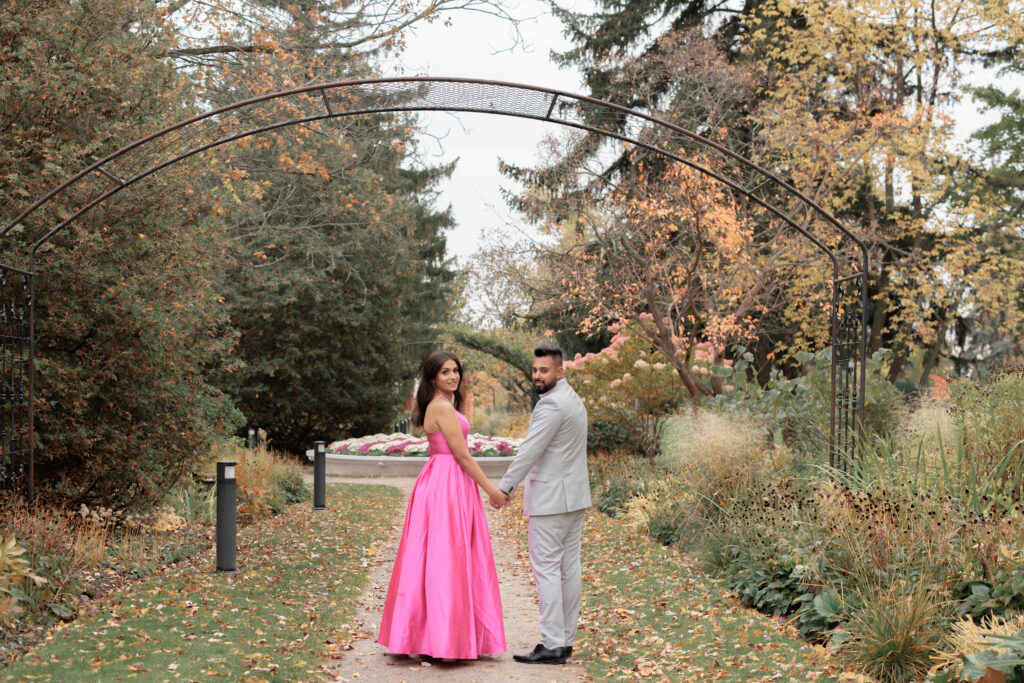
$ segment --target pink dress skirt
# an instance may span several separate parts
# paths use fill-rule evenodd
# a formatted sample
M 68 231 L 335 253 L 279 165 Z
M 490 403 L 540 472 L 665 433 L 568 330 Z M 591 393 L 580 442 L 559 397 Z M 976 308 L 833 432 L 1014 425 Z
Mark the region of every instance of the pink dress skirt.
M 387 594 L 378 642 L 394 654 L 426 655 L 436 658 L 467 659 L 506 651 L 500 593 L 487 523 L 478 485 L 459 465 L 441 432 L 428 435 L 430 457 L 418 476 L 409 500 L 404 527 Z M 469 434 L 469 421 L 458 412 L 464 438 Z

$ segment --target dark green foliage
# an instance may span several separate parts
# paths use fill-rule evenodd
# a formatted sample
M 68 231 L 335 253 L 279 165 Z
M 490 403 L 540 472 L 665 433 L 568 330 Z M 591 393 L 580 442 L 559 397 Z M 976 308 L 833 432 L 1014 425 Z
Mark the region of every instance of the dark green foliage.
M 958 599 L 957 612 L 960 616 L 970 616 L 978 621 L 989 615 L 1003 616 L 1010 613 L 1024 610 L 1024 563 L 1016 562 L 1009 566 L 1001 566 L 990 579 L 967 581 L 960 584 L 955 592 Z
M 812 641 L 821 642 L 827 640 L 834 630 L 842 622 L 846 607 L 837 594 L 831 588 L 827 587 L 819 593 L 808 592 L 798 597 L 799 603 L 796 612 L 796 619 L 800 634 L 804 638 Z
M 648 535 L 663 545 L 670 546 L 676 545 L 684 536 L 686 529 L 683 522 L 685 518 L 680 503 L 661 504 L 649 514 L 648 523 Z
M 639 453 L 634 437 L 621 423 L 605 420 L 595 420 L 588 423 L 587 446 L 588 452 L 599 450 L 616 450 Z
M 142 184 L 86 214 L 38 253 L 36 293 L 36 451 L 38 484 L 73 502 L 143 508 L 155 501 L 205 454 L 213 438 L 236 425 L 239 417 L 225 396 L 205 380 L 207 371 L 220 365 L 232 340 L 219 295 L 221 233 L 195 183 L 196 167 L 186 165 L 163 174 L 159 185 Z M 187 83 L 159 57 L 173 35 L 154 6 L 121 0 L 86 2 L 22 0 L 5 4 L 0 30 L 0 194 L 16 199 L 0 208 L 5 223 L 30 202 L 97 158 L 189 114 Z M 6 237 L 1 250 L 3 262 L 24 267 L 28 245 L 61 218 L 67 207 L 60 198 Z M 76 202 L 95 193 L 106 181 L 91 180 L 69 192 Z
M 614 518 L 621 511 L 625 509 L 626 504 L 631 500 L 644 492 L 644 486 L 642 482 L 631 480 L 614 480 L 607 483 L 606 487 L 596 494 L 594 505 L 599 511 Z
M 232 233 L 227 297 L 232 326 L 240 335 L 235 351 L 239 363 L 216 376 L 218 385 L 233 397 L 249 425 L 266 429 L 275 448 L 299 454 L 317 441 L 387 431 L 427 348 L 406 343 L 436 338 L 433 329 L 447 322 L 453 273 L 445 255 L 444 230 L 453 223 L 449 212 L 432 209 L 436 185 L 452 168 L 403 168 L 413 146 L 411 121 L 381 114 L 330 122 L 314 129 L 296 127 L 234 150 L 228 165 L 242 169 L 251 187 L 260 186 L 227 210 Z M 304 23 L 293 24 L 294 48 L 308 56 L 301 64 L 244 62 L 225 76 L 217 97 L 232 102 L 301 82 L 306 62 L 323 64 L 317 76 L 327 82 L 368 75 L 369 68 L 351 56 L 324 46 Z M 249 78 L 250 72 L 260 73 L 262 80 Z
M 721 559 L 726 563 L 722 566 L 725 586 L 737 595 L 744 604 L 765 613 L 780 616 L 791 614 L 798 609 L 807 592 L 807 586 L 802 583 L 802 571 L 794 559 L 787 556 L 776 557 L 759 555 L 741 547 L 735 546 L 726 549 Z

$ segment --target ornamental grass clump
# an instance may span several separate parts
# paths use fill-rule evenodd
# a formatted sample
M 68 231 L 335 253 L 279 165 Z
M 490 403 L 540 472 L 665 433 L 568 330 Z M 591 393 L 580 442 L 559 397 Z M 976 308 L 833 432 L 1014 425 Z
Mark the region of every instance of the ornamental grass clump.
M 921 680 L 936 661 L 936 653 L 947 632 L 948 604 L 943 602 L 929 585 L 899 581 L 881 589 L 860 593 L 858 597 L 862 607 L 854 613 L 844 626 L 845 636 L 836 650 L 837 658 L 846 667 L 867 675 L 880 683 L 896 683 Z
M 963 381 L 951 383 L 953 421 L 958 431 L 964 457 L 969 464 L 983 473 L 991 474 L 1011 488 L 1011 493 L 1019 498 L 1024 491 L 1024 480 L 1018 475 L 1024 467 L 1024 369 L 999 374 L 986 383 Z
M 764 435 L 766 431 L 757 421 L 745 414 L 726 414 L 716 411 L 702 410 L 695 416 L 677 416 L 670 422 L 658 462 L 677 475 L 676 479 L 690 502 L 683 513 L 692 518 L 686 524 L 698 529 L 711 524 L 722 515 L 728 513 L 740 502 L 745 503 L 756 483 L 776 466 Z
M 593 502 L 596 509 L 604 514 L 614 517 L 625 511 L 630 502 L 638 496 L 643 495 L 651 483 L 661 478 L 661 473 L 652 466 L 649 460 L 641 458 L 630 452 L 614 452 L 610 451 L 588 455 L 588 469 Z

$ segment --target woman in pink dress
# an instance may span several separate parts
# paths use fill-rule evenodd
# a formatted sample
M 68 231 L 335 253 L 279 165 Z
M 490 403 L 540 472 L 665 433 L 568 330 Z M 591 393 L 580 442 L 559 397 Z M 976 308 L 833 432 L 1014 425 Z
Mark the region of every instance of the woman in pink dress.
M 464 400 L 461 391 L 462 367 L 454 353 L 436 350 L 427 357 L 420 372 L 413 423 L 424 428 L 428 439 L 430 457 L 418 476 L 408 504 L 405 523 L 387 594 L 378 641 L 393 654 L 423 655 L 441 659 L 474 659 L 483 654 L 495 654 L 506 650 L 500 594 L 487 523 L 478 486 L 484 490 L 496 508 L 508 503 L 506 495 L 492 484 L 468 452 L 469 421 L 459 412 Z

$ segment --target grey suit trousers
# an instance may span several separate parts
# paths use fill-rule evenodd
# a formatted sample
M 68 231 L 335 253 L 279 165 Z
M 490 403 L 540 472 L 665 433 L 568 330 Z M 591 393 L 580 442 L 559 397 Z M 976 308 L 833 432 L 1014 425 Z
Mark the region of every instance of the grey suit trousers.
M 550 648 L 574 645 L 581 600 L 581 539 L 584 509 L 571 512 L 529 517 L 529 553 L 535 582 L 538 590 L 540 617 L 541 643 Z

